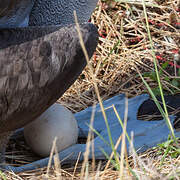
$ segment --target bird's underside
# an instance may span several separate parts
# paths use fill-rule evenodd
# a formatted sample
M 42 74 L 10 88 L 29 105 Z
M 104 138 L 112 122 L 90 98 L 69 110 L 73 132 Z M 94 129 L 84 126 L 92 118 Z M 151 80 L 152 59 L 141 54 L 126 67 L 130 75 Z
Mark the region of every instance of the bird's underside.
M 77 78 L 82 71 L 86 64 L 86 61 L 82 51 L 76 29 L 74 25 L 70 25 L 66 27 L 55 26 L 50 28 L 46 27 L 41 27 L 41 30 L 35 28 L 24 28 L 20 30 L 16 29 L 9 30 L 9 29 L 0 30 L 0 41 L 4 43 L 1 44 L 0 57 L 0 133 L 3 133 L 17 129 L 32 121 L 43 112 L 61 96 Z M 95 26 L 89 23 L 81 25 L 81 30 L 82 34 L 89 56 L 91 57 L 97 44 L 98 35 Z M 29 32 L 32 35 L 28 35 Z
M 39 25 L 39 26 L 43 25 L 62 24 L 69 24 L 74 23 L 74 16 L 73 11 L 76 11 L 79 23 L 80 22 L 88 22 L 89 19 L 93 11 L 96 6 L 98 0 L 30 0 L 35 2 L 31 12 L 29 19 L 29 25 L 31 26 L 35 26 Z

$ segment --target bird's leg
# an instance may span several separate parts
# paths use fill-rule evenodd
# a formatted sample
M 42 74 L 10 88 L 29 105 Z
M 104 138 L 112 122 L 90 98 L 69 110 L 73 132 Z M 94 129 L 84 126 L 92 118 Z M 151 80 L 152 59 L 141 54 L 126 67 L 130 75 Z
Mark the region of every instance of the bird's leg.
M 5 162 L 5 152 L 7 144 L 12 133 L 13 132 L 6 132 L 4 133 L 0 133 L 0 166 L 2 166 Z

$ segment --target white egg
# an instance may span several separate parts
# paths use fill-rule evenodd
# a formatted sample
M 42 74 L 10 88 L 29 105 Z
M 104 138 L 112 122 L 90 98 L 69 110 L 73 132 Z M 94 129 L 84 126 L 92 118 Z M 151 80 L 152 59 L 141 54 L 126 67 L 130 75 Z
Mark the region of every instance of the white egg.
M 39 117 L 31 123 L 24 127 L 24 133 L 25 139 L 27 143 L 35 153 L 43 157 L 45 157 L 49 156 L 52 146 L 55 137 L 57 137 L 56 145 L 57 147 L 58 152 L 59 152 L 72 145 L 76 143 L 77 142 L 78 134 L 78 129 L 77 122 L 73 115 L 68 109 L 64 107 L 59 104 L 55 103 L 49 108 Z

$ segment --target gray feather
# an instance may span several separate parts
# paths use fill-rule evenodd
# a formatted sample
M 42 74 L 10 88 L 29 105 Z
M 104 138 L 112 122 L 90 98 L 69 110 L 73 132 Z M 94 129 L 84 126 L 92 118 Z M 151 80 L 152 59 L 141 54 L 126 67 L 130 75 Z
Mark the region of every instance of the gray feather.
M 74 23 L 74 18 L 73 11 L 76 11 L 78 18 L 78 19 L 80 23 L 88 21 L 91 15 L 97 4 L 97 0 L 67 0 L 69 1 L 63 0 L 36 0 L 34 6 L 30 15 L 30 19 L 29 24 L 31 26 L 52 25 L 59 24 L 70 24 Z
M 86 64 L 86 61 L 82 51 L 76 29 L 74 25 L 59 28 L 54 26 L 54 32 L 49 33 L 46 27 L 44 30 L 44 34 L 47 36 L 43 36 L 43 28 L 41 30 L 42 37 L 33 40 L 28 38 L 28 35 L 26 40 L 25 38 L 29 31 L 34 32 L 30 35 L 36 37 L 38 33 L 37 29 L 26 28 L 23 30 L 14 29 L 14 31 L 0 30 L 0 33 L 7 31 L 7 37 L 4 38 L 15 36 L 17 39 L 17 44 L 15 45 L 15 41 L 8 47 L 0 50 L 0 131 L 1 133 L 14 130 L 23 126 L 33 120 L 43 112 L 57 100 L 75 81 L 82 71 Z M 90 57 L 94 51 L 97 44 L 97 40 L 98 36 L 96 28 L 92 24 L 86 23 L 88 24 L 81 25 L 81 29 L 84 41 Z M 24 42 L 19 45 L 19 37 L 21 36 Z M 1 36 L 1 42 L 3 37 Z
M 24 27 L 28 26 L 29 20 L 29 16 L 33 6 L 35 0 L 20 0 L 22 1 L 18 1 L 13 8 L 10 9 L 6 16 L 1 17 L 0 20 L 0 28 L 5 28 L 20 27 Z M 2 5 L 4 2 L 0 2 L 0 5 L 1 9 L 3 8 Z M 4 1 L 8 1 L 10 0 L 6 0 Z M 7 6 L 8 6 L 7 2 L 6 5 Z

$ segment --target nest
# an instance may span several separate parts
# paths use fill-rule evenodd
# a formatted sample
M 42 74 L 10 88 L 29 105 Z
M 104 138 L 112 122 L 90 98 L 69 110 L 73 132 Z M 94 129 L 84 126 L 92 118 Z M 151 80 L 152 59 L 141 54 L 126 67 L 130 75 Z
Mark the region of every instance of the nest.
M 136 0 L 121 1 L 121 3 L 109 0 L 107 1 L 100 1 L 91 18 L 91 22 L 97 26 L 100 37 L 98 46 L 93 56 L 90 60 L 102 100 L 105 100 L 117 94 L 124 93 L 129 97 L 133 97 L 148 92 L 138 73 L 139 71 L 143 76 L 152 89 L 158 94 L 157 82 L 154 76 L 154 67 L 152 51 L 149 38 L 147 32 L 147 26 L 143 8 L 142 1 Z M 180 10 L 180 2 L 176 0 L 166 1 L 168 0 L 149 0 L 145 1 L 148 18 L 149 27 L 153 44 L 153 47 L 160 74 L 160 78 L 165 93 L 170 94 L 175 94 L 180 92 L 180 20 L 179 16 Z M 64 95 L 57 101 L 68 108 L 74 113 L 82 110 L 93 104 L 98 102 L 89 68 L 87 66 L 78 79 Z M 7 154 L 11 155 L 9 162 L 18 165 L 26 164 L 40 158 L 35 156 L 28 148 L 23 139 L 11 140 L 9 145 Z M 46 168 L 34 172 L 15 174 L 10 173 L 6 174 L 8 179 L 28 179 L 32 178 L 43 179 Z M 77 173 L 73 173 L 75 167 L 68 168 L 64 167 L 61 171 L 61 176 L 65 179 L 71 178 L 78 179 L 81 165 L 76 167 Z M 111 169 L 106 171 L 100 171 L 99 177 L 103 175 L 104 179 L 116 179 L 118 176 L 118 172 Z M 53 168 L 49 176 L 50 179 L 57 179 L 57 174 Z M 173 167 L 167 163 L 165 175 L 170 173 Z M 159 158 L 158 161 L 153 160 L 153 168 L 159 167 Z M 89 177 L 94 177 L 96 173 L 89 168 Z M 141 156 L 149 159 L 149 151 Z M 180 167 L 180 161 L 178 158 L 174 160 Z M 125 169 L 128 179 L 132 178 Z M 152 169 L 148 172 L 151 174 Z M 169 159 L 168 162 L 173 161 Z

